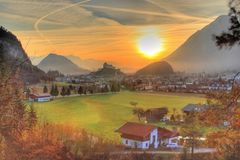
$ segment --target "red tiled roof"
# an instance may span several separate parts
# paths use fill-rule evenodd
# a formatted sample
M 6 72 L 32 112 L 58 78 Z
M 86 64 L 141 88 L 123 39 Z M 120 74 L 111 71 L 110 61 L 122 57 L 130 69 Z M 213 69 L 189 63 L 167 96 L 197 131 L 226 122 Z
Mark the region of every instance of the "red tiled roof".
M 49 94 L 44 93 L 46 94 L 30 94 L 30 97 L 33 98 L 42 98 L 51 97 L 51 95 Z
M 151 132 L 155 129 L 157 129 L 157 127 L 152 125 L 136 123 L 132 122 L 128 122 L 126 123 L 121 127 L 117 130 L 115 131 L 121 133 L 123 138 L 127 138 L 137 140 L 144 140 L 149 139 L 149 136 Z
M 165 128 L 160 128 L 159 126 L 158 131 L 158 135 L 159 139 L 164 138 L 171 138 L 179 136 L 179 133 L 176 131 L 171 131 Z

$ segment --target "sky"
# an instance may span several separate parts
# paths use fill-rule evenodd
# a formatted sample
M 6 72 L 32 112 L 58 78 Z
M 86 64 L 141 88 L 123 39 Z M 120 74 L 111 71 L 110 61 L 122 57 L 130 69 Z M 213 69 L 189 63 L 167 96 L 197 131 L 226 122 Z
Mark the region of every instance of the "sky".
M 194 33 L 213 21 L 219 16 L 228 13 L 227 0 L 0 0 L 0 24 L 15 34 L 21 41 L 25 49 L 29 56 L 43 56 L 49 53 L 55 53 L 63 55 L 73 55 L 78 56 L 82 59 L 92 59 L 111 62 L 126 72 L 133 72 L 139 68 L 156 61 L 160 61 L 169 55 L 182 44 Z M 161 51 L 155 57 L 148 57 L 139 50 L 139 42 L 141 38 L 149 35 L 153 35 L 159 38 L 161 45 Z

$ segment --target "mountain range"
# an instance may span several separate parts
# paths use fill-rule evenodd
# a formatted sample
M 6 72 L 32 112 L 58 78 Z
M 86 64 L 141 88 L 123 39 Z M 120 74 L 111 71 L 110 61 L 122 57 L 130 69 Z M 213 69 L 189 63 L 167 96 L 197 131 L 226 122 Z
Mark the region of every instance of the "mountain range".
M 1 49 L 0 54 L 5 58 L 3 62 L 5 65 L 10 66 L 11 70 L 10 72 L 14 72 L 17 70 L 19 71 L 19 75 L 20 77 L 24 82 L 29 84 L 41 82 L 39 81 L 48 79 L 47 75 L 41 70 L 37 67 L 33 65 L 32 65 L 31 61 L 27 55 L 21 43 L 15 35 L 9 31 L 2 27 L 0 27 L 0 47 Z
M 90 72 L 86 69 L 81 68 L 79 67 L 70 60 L 67 58 L 61 55 L 56 55 L 58 54 L 51 53 L 40 62 L 37 66 L 44 71 L 47 72 L 51 70 L 52 71 L 56 70 L 63 74 L 68 75 L 77 75 L 86 74 Z
M 223 32 L 227 31 L 230 26 L 230 17 L 226 15 L 219 17 L 214 21 L 202 29 L 195 33 L 185 41 L 182 45 L 166 58 L 162 60 L 169 63 L 174 70 L 174 71 L 187 72 L 219 72 L 236 70 L 240 70 L 240 65 L 239 61 L 240 57 L 240 46 L 234 46 L 231 48 L 224 48 L 220 49 L 216 44 L 214 39 L 214 35 L 219 35 Z M 52 64 L 56 65 L 57 59 L 50 61 L 49 64 L 41 62 L 38 66 L 45 71 L 52 69 L 59 69 L 60 66 L 62 72 L 68 73 L 87 73 L 87 70 L 94 71 L 101 67 L 104 62 L 92 59 L 84 60 L 76 56 L 67 56 L 65 57 L 72 62 L 68 62 L 71 67 L 67 70 L 62 70 L 68 68 L 63 67 L 63 63 L 57 67 L 53 67 Z M 38 63 L 44 60 L 44 57 L 36 57 L 32 59 L 34 63 Z M 81 69 L 77 69 L 76 64 L 79 68 Z M 65 63 L 67 61 L 65 58 Z
M 104 63 L 105 61 L 98 60 L 92 59 L 81 59 L 80 57 L 72 55 L 66 55 L 65 57 L 72 61 L 75 64 L 79 67 L 82 68 L 86 69 L 90 71 L 95 71 L 101 67 Z M 45 55 L 41 56 L 31 56 L 30 58 L 33 64 L 37 66 L 42 60 L 48 56 L 49 55 Z
M 240 62 L 239 64 L 240 56 L 240 46 L 235 46 L 231 48 L 223 48 L 221 49 L 215 45 L 214 35 L 220 35 L 222 32 L 227 31 L 230 26 L 230 16 L 219 16 L 216 20 L 205 27 L 195 33 L 182 45 L 168 57 L 164 59 L 166 61 L 170 63 L 176 71 L 195 72 L 219 72 L 233 70 L 240 70 Z

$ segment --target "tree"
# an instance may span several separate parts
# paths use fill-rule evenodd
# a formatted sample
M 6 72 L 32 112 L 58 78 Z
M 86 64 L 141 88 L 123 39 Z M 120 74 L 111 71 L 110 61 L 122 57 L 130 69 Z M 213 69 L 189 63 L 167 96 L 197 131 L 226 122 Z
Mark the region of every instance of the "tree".
M 28 87 L 25 92 L 26 92 L 26 98 L 28 99 L 30 95 L 31 91 Z
M 46 85 L 45 85 L 43 89 L 43 93 L 48 93 L 48 89 Z
M 176 120 L 175 115 L 173 113 L 170 117 L 171 122 L 175 122 Z
M 198 117 L 196 114 L 192 114 L 188 116 L 188 120 L 189 119 L 181 128 L 181 135 L 186 138 L 185 141 L 184 147 L 189 148 L 190 148 L 191 152 L 191 159 L 194 160 L 194 151 L 195 149 L 198 145 L 199 139 L 203 134 L 202 126 L 201 126 L 199 122 Z
M 120 90 L 120 86 L 119 82 L 115 81 L 112 81 L 111 84 L 111 92 L 119 92 Z
M 176 108 L 173 108 L 173 113 L 170 118 L 171 121 L 174 122 L 176 121 Z
M 83 93 L 83 87 L 81 85 L 78 90 L 78 94 L 82 95 Z
M 204 122 L 207 124 L 213 126 L 219 126 L 224 127 L 223 123 L 225 122 L 223 121 L 228 121 L 230 125 L 227 126 L 219 131 L 211 132 L 213 133 L 208 134 L 208 138 L 207 138 L 210 145 L 217 148 L 218 152 L 216 159 L 233 160 L 239 160 L 240 154 L 239 150 L 240 148 L 240 104 L 238 103 L 240 96 L 240 89 L 238 85 L 233 85 L 232 91 L 229 93 L 223 92 L 213 93 L 209 95 L 208 96 L 208 101 L 210 105 L 210 109 L 208 109 L 204 114 L 203 112 Z M 234 81 L 233 84 L 235 84 Z
M 0 42 L 0 135 L 1 139 L 4 139 L 4 146 L 5 150 L 0 150 L 0 159 L 4 158 L 4 154 L 7 160 L 11 156 L 2 152 L 8 152 L 8 149 L 12 149 L 13 145 L 15 147 L 15 140 L 19 139 L 27 128 L 27 114 L 26 107 L 22 100 L 23 98 L 24 88 L 23 84 L 19 79 L 20 70 L 18 66 L 20 62 L 10 59 L 7 50 L 6 52 Z
M 29 129 L 31 129 L 36 126 L 37 122 L 37 117 L 36 113 L 34 109 L 33 102 L 30 106 L 30 109 L 28 113 L 28 117 Z
M 239 85 L 235 85 L 235 80 L 237 76 L 239 76 L 240 72 L 235 75 L 233 79 L 231 92 L 227 93 L 223 93 L 219 92 L 208 95 L 208 100 L 211 107 L 203 116 L 205 118 L 205 122 L 210 125 L 223 125 L 223 121 L 225 120 L 231 124 L 223 130 L 216 132 L 210 134 L 208 139 L 214 147 L 218 149 L 219 153 L 217 158 L 221 159 L 230 160 L 239 160 L 240 154 L 239 150 L 240 150 L 240 120 L 240 104 L 239 106 L 240 90 Z M 230 17 L 231 26 L 227 32 L 225 32 L 218 36 L 215 36 L 216 44 L 221 48 L 225 46 L 229 46 L 231 47 L 236 44 L 240 45 L 240 0 L 230 0 L 229 3 L 230 13 L 231 19 Z
M 107 84 L 106 83 L 103 89 L 103 93 L 104 91 L 105 93 L 109 92 L 109 88 Z
M 72 90 L 74 89 L 73 85 L 69 85 L 68 87 L 71 91 Z
M 59 94 L 58 86 L 56 85 L 55 84 L 54 91 L 54 96 L 58 96 Z
M 133 107 L 133 114 L 136 115 L 137 115 L 139 121 L 141 121 L 141 118 L 145 116 L 145 112 L 143 108 L 139 108 L 135 107 L 134 109 Z
M 229 32 L 224 32 L 220 35 L 216 36 L 216 35 L 214 36 L 216 40 L 216 44 L 221 48 L 225 46 L 230 46 L 230 47 L 236 44 L 239 44 L 240 46 L 240 0 L 230 0 L 229 3 L 230 12 L 229 15 L 231 16 L 230 20 L 231 26 L 228 31 Z
M 61 97 L 62 96 L 68 95 L 66 93 L 66 90 L 64 86 L 63 85 L 60 95 L 61 93 Z
M 69 96 L 71 95 L 71 89 L 68 87 L 66 91 L 66 95 Z
M 50 92 L 51 96 L 55 96 L 55 89 L 54 85 L 52 85 L 51 90 Z

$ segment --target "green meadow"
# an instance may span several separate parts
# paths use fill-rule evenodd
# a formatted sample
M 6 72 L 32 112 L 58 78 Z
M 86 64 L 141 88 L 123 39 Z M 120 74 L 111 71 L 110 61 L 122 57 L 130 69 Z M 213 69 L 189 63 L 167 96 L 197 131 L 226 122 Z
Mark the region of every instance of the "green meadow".
M 57 124 L 65 124 L 84 129 L 96 135 L 101 136 L 110 140 L 119 140 L 119 135 L 113 131 L 128 121 L 138 121 L 137 116 L 134 116 L 132 113 L 133 106 L 129 104 L 131 101 L 138 102 L 138 106 L 146 109 L 151 108 L 164 107 L 168 107 L 170 112 L 174 109 L 175 107 L 180 114 L 182 108 L 186 105 L 190 103 L 205 103 L 205 98 L 200 96 L 196 96 L 189 94 L 163 94 L 145 93 L 131 92 L 126 91 L 114 94 L 100 95 L 88 96 L 70 97 L 60 98 L 50 102 L 42 103 L 35 103 L 34 105 L 38 115 L 39 120 L 42 122 L 49 122 Z

